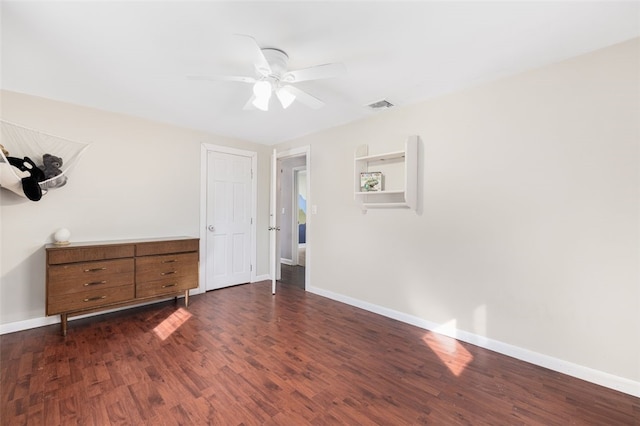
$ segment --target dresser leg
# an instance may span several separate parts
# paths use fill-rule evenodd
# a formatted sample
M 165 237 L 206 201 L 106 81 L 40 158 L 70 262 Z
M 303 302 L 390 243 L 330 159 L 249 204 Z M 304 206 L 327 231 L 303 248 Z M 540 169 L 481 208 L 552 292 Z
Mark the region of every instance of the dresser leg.
M 61 332 L 63 336 L 66 336 L 67 334 L 67 315 L 68 314 L 65 313 L 61 314 Z
M 185 290 L 185 307 L 188 307 L 189 301 L 189 290 Z

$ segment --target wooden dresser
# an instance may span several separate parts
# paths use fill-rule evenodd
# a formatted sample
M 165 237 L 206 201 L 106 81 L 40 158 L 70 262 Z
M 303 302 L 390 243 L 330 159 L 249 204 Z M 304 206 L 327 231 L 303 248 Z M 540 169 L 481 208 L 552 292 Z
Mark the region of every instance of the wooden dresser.
M 76 315 L 145 302 L 150 300 L 184 295 L 186 307 L 188 304 L 189 290 L 199 287 L 199 238 L 177 238 L 133 240 L 101 242 L 72 243 L 66 246 L 46 245 L 46 312 L 47 316 L 60 314 L 62 335 L 67 335 L 67 316 Z

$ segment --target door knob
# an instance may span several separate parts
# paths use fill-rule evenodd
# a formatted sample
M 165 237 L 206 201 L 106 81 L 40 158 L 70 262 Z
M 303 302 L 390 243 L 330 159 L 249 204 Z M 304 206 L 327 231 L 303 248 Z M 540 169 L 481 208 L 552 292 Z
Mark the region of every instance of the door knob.
M 213 225 L 209 225 L 207 229 L 211 232 L 215 232 L 215 227 Z

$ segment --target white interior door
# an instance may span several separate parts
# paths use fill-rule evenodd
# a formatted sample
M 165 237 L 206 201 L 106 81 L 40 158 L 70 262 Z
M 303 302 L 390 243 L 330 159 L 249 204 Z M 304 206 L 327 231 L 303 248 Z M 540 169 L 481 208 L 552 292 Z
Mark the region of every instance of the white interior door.
M 207 156 L 207 190 L 206 275 L 206 291 L 233 285 L 250 282 L 251 274 L 252 181 L 252 157 L 213 151 L 208 151 Z

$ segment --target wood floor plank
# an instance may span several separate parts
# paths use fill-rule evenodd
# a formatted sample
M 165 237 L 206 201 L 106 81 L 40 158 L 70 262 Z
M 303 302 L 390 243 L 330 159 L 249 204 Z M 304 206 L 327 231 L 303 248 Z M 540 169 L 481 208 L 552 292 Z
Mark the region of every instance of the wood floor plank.
M 271 295 L 269 281 L 223 289 L 192 297 L 189 310 L 169 302 L 71 321 L 67 337 L 60 336 L 57 325 L 0 336 L 0 425 L 138 425 L 216 424 L 233 425 L 376 425 L 380 424 L 493 425 L 640 425 L 640 400 L 633 397 L 439 335 L 309 293 L 297 284 L 280 282 L 277 296 Z M 289 277 L 304 275 L 289 271 Z

